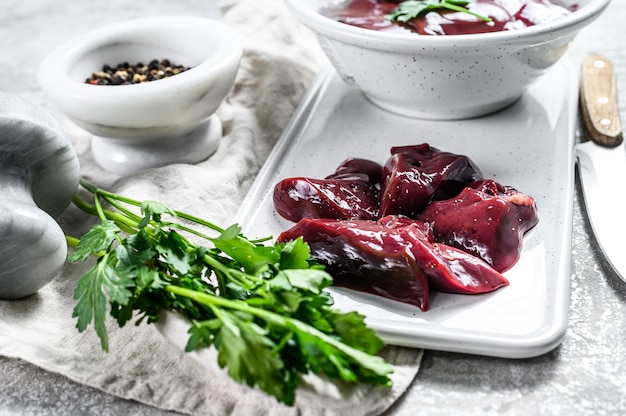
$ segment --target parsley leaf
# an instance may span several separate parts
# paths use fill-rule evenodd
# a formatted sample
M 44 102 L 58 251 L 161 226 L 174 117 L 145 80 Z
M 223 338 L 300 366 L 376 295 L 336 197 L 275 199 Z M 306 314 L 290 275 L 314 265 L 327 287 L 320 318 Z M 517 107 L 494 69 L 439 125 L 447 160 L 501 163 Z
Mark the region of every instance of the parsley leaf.
M 406 23 L 422 14 L 432 11 L 444 10 L 448 10 L 466 13 L 474 16 L 486 22 L 493 21 L 490 17 L 481 15 L 474 12 L 463 6 L 467 6 L 473 0 L 408 0 L 399 3 L 397 9 L 385 17 L 391 21 L 397 21 L 402 23 Z
M 77 247 L 69 257 L 69 261 L 83 261 L 91 256 L 107 250 L 115 239 L 120 230 L 113 220 L 106 220 L 99 224 L 93 226 L 80 240 Z
M 77 327 L 80 332 L 84 330 L 93 319 L 95 329 L 101 340 L 101 347 L 108 352 L 108 337 L 104 323 L 106 318 L 106 306 L 108 301 L 120 304 L 125 304 L 131 299 L 134 282 L 126 273 L 117 273 L 112 265 L 117 262 L 115 251 L 103 255 L 94 267 L 81 278 L 74 293 L 74 298 L 79 300 L 73 312 L 73 317 L 78 317 Z
M 157 201 L 145 201 L 141 203 L 141 211 L 144 216 L 142 220 L 138 223 L 138 228 L 143 228 L 148 225 L 148 224 L 151 219 L 157 222 L 161 222 L 161 216 L 164 214 L 169 214 L 175 217 L 176 216 L 175 212 L 167 207 L 163 204 Z

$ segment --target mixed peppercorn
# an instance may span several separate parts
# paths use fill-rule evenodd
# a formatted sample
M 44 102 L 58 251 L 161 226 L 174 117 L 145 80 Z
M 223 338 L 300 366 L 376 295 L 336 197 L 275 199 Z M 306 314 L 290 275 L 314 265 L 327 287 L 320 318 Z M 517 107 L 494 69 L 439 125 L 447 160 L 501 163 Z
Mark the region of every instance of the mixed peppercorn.
M 146 64 L 139 62 L 133 65 L 126 62 L 119 63 L 115 66 L 104 64 L 101 71 L 94 71 L 90 78 L 86 79 L 86 83 L 94 85 L 126 85 L 135 84 L 158 80 L 176 75 L 190 69 L 191 68 L 180 65 L 174 65 L 167 59 L 159 60 L 155 59 Z

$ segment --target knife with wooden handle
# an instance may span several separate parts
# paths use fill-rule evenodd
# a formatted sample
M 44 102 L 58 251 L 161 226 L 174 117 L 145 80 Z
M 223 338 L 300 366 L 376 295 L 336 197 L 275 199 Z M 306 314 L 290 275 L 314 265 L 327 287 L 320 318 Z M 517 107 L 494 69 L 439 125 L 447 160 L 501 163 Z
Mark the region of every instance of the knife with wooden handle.
M 580 94 L 583 122 L 589 138 L 597 143 L 610 147 L 619 146 L 623 141 L 623 136 L 618 106 L 616 81 L 612 63 L 606 58 L 600 55 L 589 55 L 584 60 L 582 65 Z
M 579 174 L 587 213 L 597 242 L 608 261 L 619 276 L 626 281 L 626 252 L 624 240 L 626 233 L 626 216 L 624 216 L 624 191 L 626 191 L 626 158 L 617 97 L 616 80 L 611 62 L 605 57 L 598 55 L 590 55 L 584 59 L 581 70 L 580 100 L 582 119 L 586 133 L 590 140 L 576 145 L 576 152 Z

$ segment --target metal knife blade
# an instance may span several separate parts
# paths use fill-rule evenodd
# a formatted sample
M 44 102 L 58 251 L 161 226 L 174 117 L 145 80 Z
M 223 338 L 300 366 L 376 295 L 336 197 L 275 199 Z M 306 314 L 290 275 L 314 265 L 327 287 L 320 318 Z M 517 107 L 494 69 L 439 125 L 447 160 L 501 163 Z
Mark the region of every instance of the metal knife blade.
M 601 55 L 588 55 L 583 62 L 581 72 L 580 101 L 583 125 L 586 135 L 592 140 L 577 144 L 576 149 L 579 176 L 583 191 L 583 196 L 587 212 L 596 240 L 609 263 L 621 278 L 626 282 L 626 246 L 623 239 L 626 234 L 626 222 L 623 193 L 626 189 L 626 152 L 624 146 L 616 89 L 616 81 L 611 62 Z

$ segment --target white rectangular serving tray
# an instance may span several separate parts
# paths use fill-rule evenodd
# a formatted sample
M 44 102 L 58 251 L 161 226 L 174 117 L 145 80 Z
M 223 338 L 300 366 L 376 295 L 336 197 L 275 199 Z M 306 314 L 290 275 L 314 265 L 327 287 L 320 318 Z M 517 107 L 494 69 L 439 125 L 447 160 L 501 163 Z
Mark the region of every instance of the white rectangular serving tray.
M 534 84 L 517 102 L 503 111 L 481 118 L 453 121 L 436 121 L 408 118 L 385 111 L 370 103 L 360 92 L 344 83 L 332 68 L 319 77 L 265 163 L 239 211 L 237 219 L 248 238 L 274 237 L 294 224 L 275 214 L 272 198 L 273 187 L 281 179 L 294 176 L 322 178 L 331 173 L 347 157 L 369 158 L 384 164 L 393 146 L 427 143 L 439 149 L 468 156 L 476 162 L 485 176 L 535 197 L 538 206 L 539 224 L 526 235 L 520 261 L 505 274 L 511 285 L 491 293 L 475 296 L 432 293 L 430 311 L 423 312 L 414 307 L 375 296 L 340 288 L 330 288 L 336 307 L 342 310 L 355 310 L 365 315 L 366 321 L 388 344 L 510 358 L 527 358 L 545 353 L 559 345 L 566 331 L 569 296 L 572 214 L 574 179 L 574 144 L 578 99 L 577 76 L 571 66 L 563 62 L 554 67 Z

